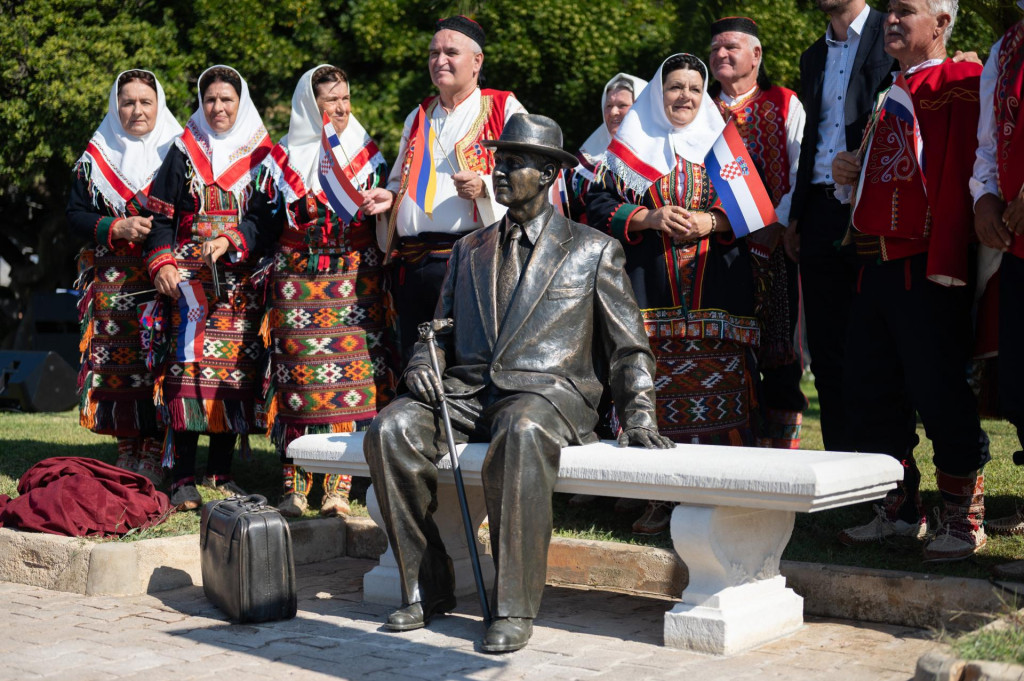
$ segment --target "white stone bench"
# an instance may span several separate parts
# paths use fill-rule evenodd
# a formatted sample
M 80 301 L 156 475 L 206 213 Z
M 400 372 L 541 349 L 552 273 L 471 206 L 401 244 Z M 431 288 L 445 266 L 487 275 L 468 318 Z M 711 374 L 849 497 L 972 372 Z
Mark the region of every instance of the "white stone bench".
M 903 477 L 901 463 L 886 455 L 681 444 L 672 450 L 622 449 L 611 442 L 563 448 L 556 492 L 680 502 L 671 515 L 672 543 L 689 570 L 689 582 L 681 596 L 682 601 L 664 616 L 664 645 L 716 654 L 735 654 L 797 630 L 803 623 L 803 599 L 787 587 L 779 571 L 780 558 L 792 534 L 796 512 L 813 512 L 880 498 Z M 315 472 L 369 476 L 362 450 L 362 433 L 306 435 L 293 442 L 287 452 L 296 464 Z M 440 461 L 439 507 L 434 516 L 456 568 L 457 594 L 476 594 L 449 458 Z M 486 516 L 480 474 L 487 444 L 460 445 L 460 458 L 471 516 L 477 528 Z M 396 563 L 390 547 L 377 566 L 364 576 L 364 597 L 369 603 L 402 604 Z M 385 527 L 372 487 L 367 494 L 368 511 L 380 527 Z M 481 561 L 486 581 L 493 581 L 492 560 Z

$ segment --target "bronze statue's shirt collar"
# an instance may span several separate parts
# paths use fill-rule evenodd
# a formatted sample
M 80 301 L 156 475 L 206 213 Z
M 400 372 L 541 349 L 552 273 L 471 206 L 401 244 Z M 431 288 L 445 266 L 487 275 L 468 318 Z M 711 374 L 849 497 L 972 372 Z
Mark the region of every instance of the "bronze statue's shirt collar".
M 549 203 L 539 215 L 527 221 L 521 226 L 523 230 L 523 237 L 531 246 L 536 244 L 539 237 L 544 228 L 547 224 L 554 212 L 553 207 Z M 503 226 L 501 239 L 503 244 L 507 237 L 509 224 L 513 222 L 512 217 L 506 214 Z M 523 240 L 521 239 L 520 243 L 525 245 Z

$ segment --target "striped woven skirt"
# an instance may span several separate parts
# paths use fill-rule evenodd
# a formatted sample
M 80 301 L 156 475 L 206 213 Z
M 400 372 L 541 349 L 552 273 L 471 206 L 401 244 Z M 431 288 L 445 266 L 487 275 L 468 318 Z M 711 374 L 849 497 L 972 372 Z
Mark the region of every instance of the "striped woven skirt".
M 280 248 L 276 254 L 264 327 L 264 340 L 272 353 L 265 394 L 268 432 L 282 454 L 289 443 L 304 433 L 361 431 L 394 395 L 396 354 L 388 297 L 384 289 L 379 251 L 372 244 L 365 249 L 313 256 L 318 262 L 310 268 L 310 255 L 303 249 Z
M 645 324 L 656 361 L 656 412 L 660 433 L 677 442 L 750 446 L 756 446 L 758 411 L 758 379 L 754 352 L 759 335 L 757 319 L 732 316 L 720 310 L 696 310 L 684 315 L 678 310 L 644 310 Z
M 121 438 L 159 435 L 163 427 L 153 400 L 154 376 L 147 367 L 141 343 L 137 305 L 156 294 L 143 292 L 152 287 L 140 248 L 127 245 L 113 249 L 102 244 L 92 249 L 84 250 L 79 257 L 79 288 L 82 293 L 79 303 L 82 362 L 79 378 L 81 425 L 97 433 L 113 435 Z
M 158 392 L 169 415 L 169 425 L 175 431 L 246 434 L 256 430 L 255 408 L 259 384 L 259 369 L 264 352 L 258 332 L 263 309 L 261 297 L 251 284 L 252 265 L 248 263 L 230 264 L 222 260 L 218 261 L 221 297 L 216 299 L 210 268 L 201 259 L 200 244 L 191 240 L 177 244 L 175 256 L 183 281 L 200 281 L 208 304 L 208 310 L 202 327 L 203 339 L 194 363 L 179 360 L 178 335 L 182 322 L 180 307 L 175 304 L 169 304 L 168 345 L 163 374 Z

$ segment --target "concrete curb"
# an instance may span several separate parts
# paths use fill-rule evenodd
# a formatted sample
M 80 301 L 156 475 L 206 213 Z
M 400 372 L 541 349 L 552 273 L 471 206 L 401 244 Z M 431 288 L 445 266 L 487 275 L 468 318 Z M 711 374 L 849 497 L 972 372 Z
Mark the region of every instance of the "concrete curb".
M 1024 681 L 1024 666 L 1012 664 L 984 661 L 965 661 L 940 651 L 931 651 L 918 659 L 913 681 Z
M 162 591 L 202 583 L 198 535 L 128 541 L 98 541 L 0 528 L 0 580 L 85 595 L 129 596 Z M 294 561 L 300 565 L 346 556 L 348 527 L 342 517 L 291 522 L 289 526 L 292 537 Z
M 781 570 L 791 588 L 804 598 L 805 614 L 926 628 L 961 630 L 975 628 L 1007 609 L 1006 594 L 984 580 L 944 577 L 915 573 L 782 561 Z M 136 595 L 201 583 L 198 540 L 195 535 L 128 542 L 100 542 L 0 528 L 0 580 L 89 595 Z M 555 538 L 550 545 L 548 583 L 678 598 L 688 580 L 687 568 L 673 551 L 618 543 Z M 385 536 L 368 517 L 301 520 L 290 523 L 296 564 L 306 564 L 344 556 L 375 559 L 386 549 Z

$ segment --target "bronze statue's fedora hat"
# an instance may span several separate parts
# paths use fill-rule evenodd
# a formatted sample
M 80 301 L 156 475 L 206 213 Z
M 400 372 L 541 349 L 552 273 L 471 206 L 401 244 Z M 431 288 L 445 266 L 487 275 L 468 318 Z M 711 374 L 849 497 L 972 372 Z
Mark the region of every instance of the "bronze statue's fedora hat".
M 560 163 L 563 168 L 572 168 L 578 164 L 577 158 L 572 154 L 562 149 L 563 139 L 562 132 L 558 124 L 552 119 L 542 115 L 518 113 L 511 116 L 504 126 L 501 136 L 498 140 L 484 140 L 481 145 L 489 148 L 528 151 L 549 157 Z

